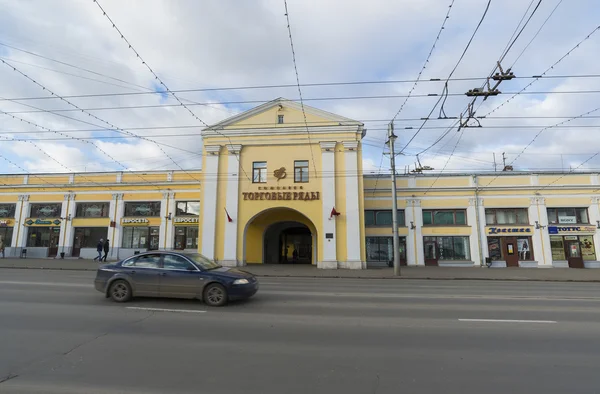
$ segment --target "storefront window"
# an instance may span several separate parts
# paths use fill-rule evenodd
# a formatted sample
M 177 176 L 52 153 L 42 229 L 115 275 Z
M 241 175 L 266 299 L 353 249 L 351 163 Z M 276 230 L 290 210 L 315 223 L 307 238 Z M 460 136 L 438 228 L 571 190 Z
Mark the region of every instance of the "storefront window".
M 423 214 L 423 225 L 466 225 L 466 210 L 424 210 L 422 216 Z
M 99 202 L 97 203 L 77 203 L 76 208 L 76 217 L 83 217 L 100 218 L 109 216 L 109 202 Z
M 13 227 L 0 227 L 0 240 L 2 240 L 3 241 L 6 248 L 10 247 L 12 241 L 13 231 Z
M 149 249 L 151 250 L 158 249 L 159 244 L 158 243 L 159 227 L 123 227 L 122 248 L 133 249 Z
M 100 239 L 105 240 L 107 239 L 108 231 L 107 227 L 79 227 L 75 228 L 74 243 L 74 248 L 96 248 L 98 243 Z
M 125 202 L 125 217 L 139 217 L 141 216 L 146 217 L 160 217 L 161 202 Z
M 519 256 L 519 260 L 524 261 L 529 260 L 533 260 L 532 248 L 531 241 L 531 237 L 518 237 L 517 240 L 517 248 Z
M 553 260 L 558 261 L 566 260 L 563 238 L 562 236 L 550 236 L 550 240 L 552 255 Z
M 488 247 L 489 257 L 494 261 L 502 260 L 502 255 L 501 242 L 500 238 L 496 237 L 488 237 Z
M 393 260 L 393 237 L 366 237 L 367 261 L 372 262 L 385 262 L 387 263 Z M 406 249 L 404 236 L 400 240 L 399 250 L 400 254 L 400 259 L 406 261 Z
M 587 210 L 587 208 L 547 208 L 548 219 L 549 223 L 554 224 L 589 224 L 589 220 Z
M 54 217 L 59 218 L 61 215 L 62 204 L 58 203 L 32 203 L 30 206 L 30 217 L 41 217 L 39 218 L 48 217 Z
M 469 237 L 453 236 L 446 237 L 424 237 L 425 258 L 428 259 L 451 260 L 470 260 Z
M 176 204 L 176 216 L 199 216 L 200 206 L 200 201 L 178 201 Z
M 28 230 L 27 247 L 41 247 L 56 248 L 58 245 L 60 231 L 60 227 L 30 227 Z
M 198 249 L 198 238 L 199 228 L 196 226 L 177 226 L 175 229 L 175 249 L 183 250 L 184 249 Z
M 497 224 L 529 224 L 528 214 L 528 210 L 523 208 L 516 208 L 514 209 L 486 209 L 486 224 L 490 225 Z
M 392 210 L 365 210 L 365 226 L 392 226 Z M 398 226 L 405 226 L 405 216 L 403 210 L 398 210 L 397 218 L 398 220 Z
M 0 218 L 14 218 L 15 216 L 15 204 L 0 204 Z
M 584 260 L 591 261 L 595 261 L 596 259 L 595 249 L 593 240 L 593 236 L 589 235 L 584 236 L 579 236 L 579 240 L 581 247 L 581 253 Z

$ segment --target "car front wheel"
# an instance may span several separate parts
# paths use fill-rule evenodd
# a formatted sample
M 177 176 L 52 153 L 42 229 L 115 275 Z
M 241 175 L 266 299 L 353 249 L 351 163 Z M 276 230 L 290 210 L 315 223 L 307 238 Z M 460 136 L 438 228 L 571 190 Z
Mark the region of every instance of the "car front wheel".
M 222 306 L 226 304 L 228 298 L 226 289 L 221 285 L 217 283 L 212 283 L 207 286 L 204 292 L 203 298 L 205 303 L 210 306 L 216 306 L 214 307 Z
M 127 281 L 123 280 L 117 280 L 110 284 L 109 293 L 112 300 L 116 302 L 126 302 L 130 300 L 132 296 L 131 287 Z

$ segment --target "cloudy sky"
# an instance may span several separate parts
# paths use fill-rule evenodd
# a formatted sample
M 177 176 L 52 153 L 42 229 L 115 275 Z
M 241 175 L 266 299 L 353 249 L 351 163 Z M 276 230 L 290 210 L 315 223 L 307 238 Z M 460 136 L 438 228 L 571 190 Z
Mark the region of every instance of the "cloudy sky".
M 198 168 L 201 164 L 201 123 L 169 96 L 160 93 L 161 87 L 92 0 L 0 0 L 0 173 Z M 600 110 L 574 120 L 569 119 L 600 107 L 600 94 L 580 92 L 600 90 L 600 77 L 574 77 L 599 74 L 600 31 L 594 31 L 600 18 L 600 3 L 596 0 L 542 0 L 539 8 L 503 61 L 519 78 L 501 83 L 502 94 L 476 103 L 477 115 L 486 115 L 533 81 L 528 88 L 480 122 L 484 127 L 445 131 L 456 121 L 439 118 L 439 106 L 413 141 L 405 147 L 439 98 L 421 96 L 442 93 L 444 83 L 426 81 L 432 78 L 446 79 L 457 63 L 485 9 L 488 0 L 455 0 L 445 25 L 419 82 L 396 120 L 397 149 L 404 148 L 397 165 L 415 167 L 416 154 L 428 148 L 444 134 L 444 138 L 419 156 L 421 164 L 448 171 L 492 171 L 494 152 L 500 169 L 503 155 L 518 170 L 600 169 L 600 138 L 596 137 L 600 123 Z M 295 79 L 283 0 L 99 0 L 102 7 L 144 60 L 171 90 L 196 89 L 177 95 L 208 125 L 277 97 L 298 98 L 297 88 L 227 89 L 222 88 L 295 84 Z M 414 80 L 420 72 L 448 11 L 451 0 L 287 0 L 301 84 L 365 81 L 373 82 Z M 364 166 L 373 173 L 380 167 L 386 127 L 404 102 L 406 95 L 414 84 L 409 82 L 302 87 L 306 104 L 364 122 L 368 131 L 364 144 Z M 539 0 L 492 0 L 486 17 L 462 61 L 448 84 L 448 97 L 443 108 L 448 117 L 458 116 L 470 101 L 463 93 L 484 83 L 483 78 L 489 75 L 524 15 L 529 15 Z M 561 78 L 528 79 L 542 73 L 583 40 L 582 44 L 544 75 Z M 559 127 L 547 128 L 519 155 L 542 129 L 567 121 Z M 53 98 L 50 91 L 69 100 Z M 386 156 L 382 169 L 388 169 Z

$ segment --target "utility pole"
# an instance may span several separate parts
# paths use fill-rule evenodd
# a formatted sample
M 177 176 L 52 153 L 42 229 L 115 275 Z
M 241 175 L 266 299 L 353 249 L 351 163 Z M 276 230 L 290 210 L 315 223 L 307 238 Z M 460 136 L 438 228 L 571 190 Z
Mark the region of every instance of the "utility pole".
M 497 171 L 497 167 L 496 160 L 495 151 L 493 154 L 494 171 L 495 172 Z
M 400 267 L 399 244 L 398 224 L 397 201 L 396 169 L 395 168 L 395 155 L 394 144 L 397 137 L 393 132 L 393 122 L 390 122 L 388 129 L 388 139 L 387 144 L 389 145 L 390 153 L 390 162 L 392 181 L 392 215 L 393 237 L 393 258 L 394 276 L 400 276 Z

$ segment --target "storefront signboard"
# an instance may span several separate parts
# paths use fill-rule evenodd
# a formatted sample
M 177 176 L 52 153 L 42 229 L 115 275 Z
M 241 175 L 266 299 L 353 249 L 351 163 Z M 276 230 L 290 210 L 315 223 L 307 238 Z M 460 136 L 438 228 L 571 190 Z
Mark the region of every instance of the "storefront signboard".
M 525 235 L 525 234 L 529 235 L 533 232 L 531 227 L 486 227 L 486 235 L 510 236 L 521 235 Z
M 298 192 L 243 192 L 242 195 L 244 200 L 256 201 L 259 200 L 272 200 L 303 201 L 307 201 L 320 200 L 320 192 L 315 192 L 302 191 Z
M 0 220 L 0 227 L 7 227 L 11 225 L 12 223 L 11 221 L 6 219 L 7 220 Z
M 36 226 L 41 227 L 47 227 L 58 226 L 62 223 L 60 219 L 49 219 L 31 218 L 27 218 L 24 223 L 25 226 L 34 227 Z
M 577 217 L 573 216 L 559 216 L 558 218 L 558 222 L 561 224 L 576 224 L 577 222 Z
M 122 218 L 121 220 L 121 224 L 127 226 L 146 226 L 150 223 L 148 218 Z
M 549 234 L 561 234 L 594 233 L 596 230 L 596 226 L 586 226 L 548 226 L 548 230 Z
M 191 217 L 181 216 L 179 217 L 175 217 L 174 220 L 174 224 L 177 225 L 196 224 L 198 223 L 198 217 Z

